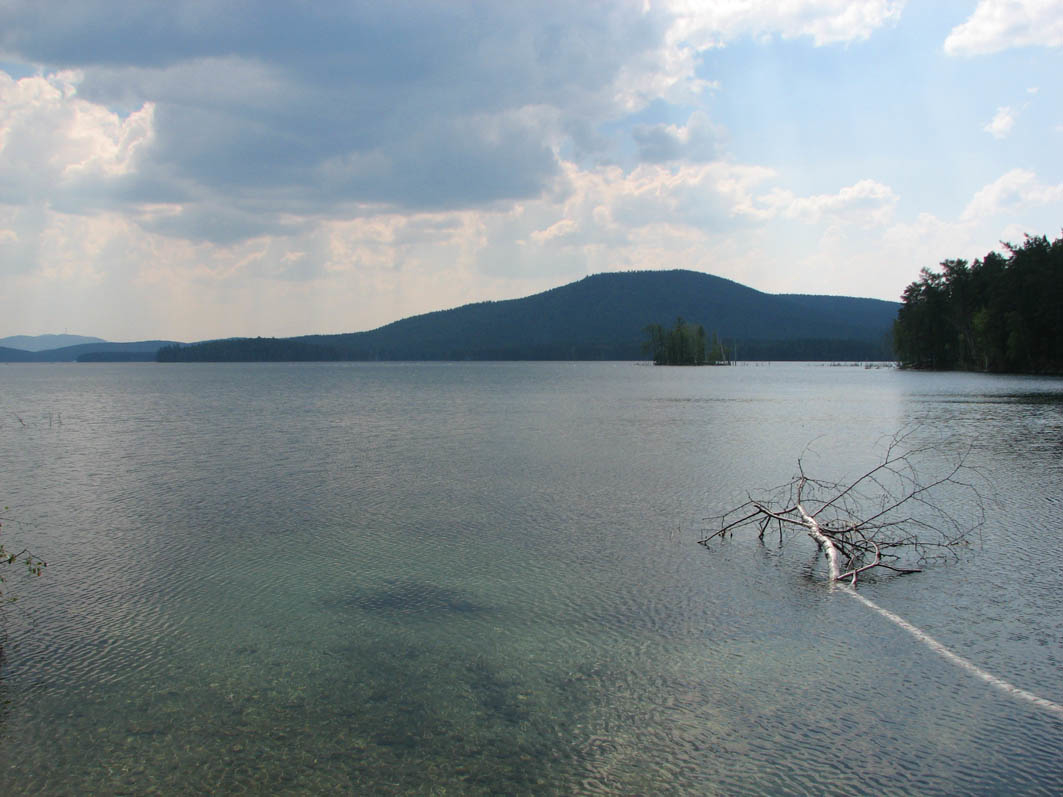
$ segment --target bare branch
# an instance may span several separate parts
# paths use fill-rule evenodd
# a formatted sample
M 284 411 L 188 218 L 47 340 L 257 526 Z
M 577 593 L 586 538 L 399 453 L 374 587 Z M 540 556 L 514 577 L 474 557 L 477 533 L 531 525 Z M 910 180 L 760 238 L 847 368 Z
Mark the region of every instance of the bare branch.
M 887 441 L 881 461 L 850 482 L 830 482 L 808 476 L 801 458 L 797 463 L 797 472 L 792 480 L 714 519 L 719 529 L 698 542 L 704 545 L 741 527 L 756 525 L 760 540 L 773 520 L 778 525 L 781 545 L 784 526 L 799 526 L 823 548 L 831 562 L 831 580 L 847 579 L 855 585 L 859 575 L 878 568 L 898 574 L 921 572 L 921 565 L 957 557 L 957 552 L 984 523 L 985 513 L 981 496 L 967 474 L 980 475 L 968 463 L 972 449 L 969 444 L 940 475 L 924 479 L 920 471 L 931 469 L 943 447 L 939 444 L 908 445 L 915 440 L 916 428 L 903 430 Z M 945 508 L 956 504 L 974 515 L 962 520 Z M 945 503 L 958 492 L 964 500 Z

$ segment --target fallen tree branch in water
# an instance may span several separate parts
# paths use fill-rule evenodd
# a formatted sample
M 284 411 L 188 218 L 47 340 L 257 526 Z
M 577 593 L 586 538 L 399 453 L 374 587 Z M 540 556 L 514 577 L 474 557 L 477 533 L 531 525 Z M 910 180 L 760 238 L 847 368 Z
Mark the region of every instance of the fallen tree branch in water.
M 981 495 L 970 479 L 978 472 L 968 464 L 970 446 L 957 455 L 948 466 L 927 477 L 923 473 L 942 448 L 938 445 L 909 446 L 917 430 L 911 429 L 892 436 L 879 463 L 850 482 L 829 482 L 807 476 L 801 459 L 794 479 L 713 519 L 718 529 L 700 541 L 703 546 L 747 526 L 755 526 L 762 541 L 769 528 L 776 527 L 782 544 L 786 529 L 802 528 L 827 556 L 831 582 L 844 580 L 855 586 L 860 575 L 879 568 L 898 574 L 919 572 L 926 564 L 954 557 L 984 523 L 985 511 Z M 946 501 L 964 510 L 958 514 L 948 508 Z
M 984 501 L 969 477 L 981 478 L 976 469 L 967 464 L 971 449 L 969 445 L 934 477 L 923 478 L 921 464 L 931 464 L 943 447 L 939 445 L 907 446 L 917 430 L 911 429 L 891 437 L 880 463 L 850 483 L 823 482 L 807 476 L 799 459 L 798 473 L 791 481 L 716 518 L 717 530 L 698 542 L 704 545 L 750 525 L 758 528 L 761 541 L 769 528 L 777 526 L 781 545 L 787 528 L 804 530 L 824 552 L 828 561 L 831 584 L 904 630 L 940 656 L 1004 693 L 1063 718 L 1063 706 L 1019 687 L 987 671 L 946 647 L 926 632 L 856 591 L 858 575 L 879 568 L 901 574 L 919 572 L 919 565 L 956 556 L 956 551 L 967 543 L 985 521 Z M 958 508 L 955 512 L 945 508 L 947 504 Z

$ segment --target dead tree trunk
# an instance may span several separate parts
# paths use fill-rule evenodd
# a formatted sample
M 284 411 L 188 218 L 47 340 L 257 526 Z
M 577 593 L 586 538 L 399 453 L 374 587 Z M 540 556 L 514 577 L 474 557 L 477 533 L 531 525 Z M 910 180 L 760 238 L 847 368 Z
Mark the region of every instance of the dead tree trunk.
M 902 629 L 942 657 L 1004 693 L 1062 717 L 1063 706 L 1037 695 L 994 675 L 946 647 L 930 635 L 855 590 L 858 575 L 879 568 L 896 573 L 917 573 L 927 562 L 955 557 L 982 525 L 985 517 L 983 499 L 969 477 L 985 480 L 968 463 L 969 447 L 934 477 L 922 478 L 918 464 L 940 445 L 907 446 L 915 430 L 893 436 L 880 463 L 850 483 L 828 483 L 808 478 L 799 459 L 797 475 L 788 483 L 769 491 L 767 497 L 752 499 L 715 519 L 719 529 L 698 542 L 706 546 L 746 526 L 756 526 L 762 540 L 769 527 L 777 526 L 781 545 L 787 529 L 802 530 L 817 543 L 828 559 L 830 583 Z
M 966 545 L 985 519 L 981 496 L 969 478 L 978 473 L 966 463 L 971 448 L 958 455 L 942 473 L 925 479 L 921 474 L 923 462 L 939 445 L 909 446 L 914 429 L 890 438 L 880 463 L 851 482 L 826 482 L 809 477 L 798 459 L 798 473 L 791 481 L 714 518 L 719 529 L 698 542 L 704 545 L 746 526 L 757 526 L 761 540 L 770 527 L 777 527 L 781 543 L 787 529 L 802 530 L 820 546 L 828 561 L 830 582 L 846 581 L 854 586 L 859 575 L 878 568 L 896 573 L 918 573 L 928 562 L 955 557 L 958 548 Z M 947 496 L 965 511 L 948 510 L 942 499 Z

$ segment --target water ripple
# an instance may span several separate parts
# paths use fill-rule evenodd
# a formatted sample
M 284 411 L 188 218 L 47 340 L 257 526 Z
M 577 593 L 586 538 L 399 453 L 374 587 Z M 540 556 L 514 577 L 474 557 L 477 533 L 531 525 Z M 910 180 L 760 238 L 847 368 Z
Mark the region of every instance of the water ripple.
M 1055 521 L 1060 498 L 1060 404 L 1022 396 L 1011 381 L 973 396 L 971 376 L 866 373 L 861 369 L 714 369 L 712 373 L 593 364 L 385 366 L 14 369 L 5 386 L 11 399 L 63 415 L 62 427 L 0 428 L 6 503 L 26 522 L 15 531 L 51 562 L 44 578 L 10 582 L 22 595 L 8 619 L 0 693 L 0 754 L 21 769 L 0 773 L 2 793 L 267 793 L 934 794 L 1055 793 L 1063 779 L 1061 723 L 993 692 L 853 601 L 824 588 L 806 539 L 782 546 L 737 538 L 707 550 L 692 544 L 700 522 L 756 485 L 782 482 L 811 439 L 817 466 L 859 467 L 869 441 L 913 417 L 976 436 L 978 464 L 1001 489 L 978 544 L 960 563 L 915 578 L 869 580 L 865 593 L 974 662 L 1056 702 L 1063 700 L 1061 551 Z M 1060 390 L 1037 381 L 1038 395 Z

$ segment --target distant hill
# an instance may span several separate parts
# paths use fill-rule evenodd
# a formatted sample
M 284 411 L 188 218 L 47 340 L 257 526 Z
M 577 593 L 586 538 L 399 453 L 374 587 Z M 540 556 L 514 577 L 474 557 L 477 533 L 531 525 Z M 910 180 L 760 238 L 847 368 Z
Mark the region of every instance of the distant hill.
M 710 274 L 683 270 L 599 274 L 522 299 L 472 304 L 404 319 L 365 333 L 303 336 L 296 339 L 341 351 L 346 358 L 367 360 L 488 359 L 643 359 L 644 328 L 651 323 L 671 326 L 679 316 L 732 344 L 738 342 L 740 359 L 889 359 L 888 336 L 900 303 L 872 299 L 808 295 L 771 295 Z
M 477 303 L 407 318 L 370 331 L 331 335 L 310 335 L 287 339 L 289 346 L 275 339 L 241 339 L 173 347 L 159 352 L 161 361 L 256 361 L 265 359 L 376 360 L 645 360 L 643 345 L 647 324 L 673 325 L 678 316 L 717 335 L 731 348 L 737 343 L 739 359 L 816 360 L 870 360 L 890 358 L 887 339 L 900 303 L 847 297 L 766 294 L 735 282 L 700 272 L 678 270 L 599 274 L 522 299 Z
M 66 334 L 44 334 L 35 336 L 19 335 L 0 338 L 0 348 L 9 348 L 25 351 L 36 352 L 80 344 L 95 343 L 104 343 L 103 339 L 86 336 Z
M 0 347 L 0 362 L 31 362 L 35 361 L 35 353 L 19 349 L 6 347 Z
M 890 334 L 900 303 L 872 299 L 800 294 L 766 294 L 732 281 L 700 272 L 675 270 L 599 274 L 521 299 L 477 303 L 406 318 L 369 331 L 329 335 L 308 335 L 291 338 L 241 338 L 207 341 L 188 345 L 165 341 L 142 341 L 129 343 L 87 342 L 34 352 L 0 346 L 0 362 L 17 362 L 246 361 L 330 360 L 636 360 L 649 358 L 643 348 L 648 324 L 672 327 L 678 317 L 717 336 L 742 360 L 891 360 Z
M 123 343 L 106 342 L 102 341 L 76 344 L 53 349 L 38 351 L 26 351 L 13 348 L 0 347 L 0 362 L 76 362 L 107 361 L 118 362 L 141 361 L 153 361 L 159 348 L 173 344 L 173 341 L 143 341 Z

